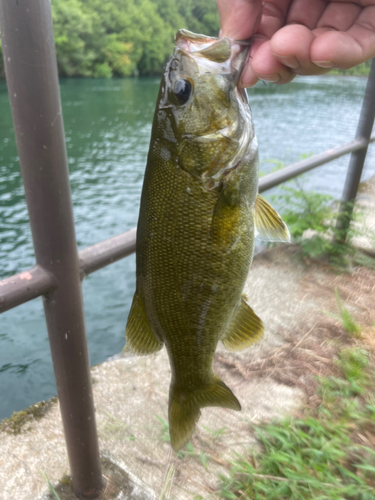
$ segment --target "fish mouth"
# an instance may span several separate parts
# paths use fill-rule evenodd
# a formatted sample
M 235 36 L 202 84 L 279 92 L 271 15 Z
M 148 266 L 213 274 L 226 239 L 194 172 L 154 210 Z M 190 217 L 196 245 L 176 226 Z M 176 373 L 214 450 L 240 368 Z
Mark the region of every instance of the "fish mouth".
M 184 29 L 181 29 L 176 33 L 175 38 L 176 46 L 188 52 L 199 52 L 208 48 L 221 39 L 215 37 L 210 37 L 205 35 L 199 34 L 194 33 Z
M 238 84 L 238 81 L 244 67 L 247 63 L 249 51 L 252 43 L 252 38 L 245 40 L 235 40 L 227 37 L 219 38 L 202 35 L 193 33 L 183 29 L 178 31 L 175 37 L 176 46 L 186 54 L 196 60 L 199 69 L 204 72 L 208 70 L 212 73 L 226 73 L 231 75 L 235 86 Z

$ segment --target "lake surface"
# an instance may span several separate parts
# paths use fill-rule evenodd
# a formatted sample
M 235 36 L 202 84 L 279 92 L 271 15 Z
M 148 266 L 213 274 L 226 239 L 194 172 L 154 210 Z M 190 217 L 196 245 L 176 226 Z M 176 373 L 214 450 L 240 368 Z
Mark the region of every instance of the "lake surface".
M 78 245 L 80 249 L 118 234 L 136 226 L 153 113 L 160 79 L 82 80 L 61 80 L 61 93 Z M 300 78 L 284 86 L 259 83 L 249 93 L 260 150 L 261 170 L 268 173 L 275 165 L 264 160 L 277 159 L 290 163 L 300 159 L 302 154 L 317 153 L 352 140 L 355 135 L 365 84 L 364 78 L 324 77 Z M 0 419 L 37 401 L 53 396 L 56 391 L 41 298 L 0 315 Z M 0 82 L 0 280 L 34 265 L 34 255 L 5 82 Z M 124 329 L 135 285 L 135 257 L 131 256 L 86 278 L 83 287 L 88 341 L 91 364 L 96 364 L 119 352 L 124 347 Z M 349 157 L 345 156 L 304 176 L 304 187 L 340 198 Z M 372 144 L 367 157 L 364 179 L 375 174 L 375 150 Z

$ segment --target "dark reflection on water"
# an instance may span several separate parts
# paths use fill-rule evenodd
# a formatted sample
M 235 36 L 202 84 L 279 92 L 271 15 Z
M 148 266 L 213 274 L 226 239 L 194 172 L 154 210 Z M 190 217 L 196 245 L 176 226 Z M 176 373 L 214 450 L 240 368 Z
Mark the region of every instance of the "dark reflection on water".
M 159 79 L 118 80 L 61 80 L 61 91 L 78 246 L 82 248 L 125 231 L 136 225 L 142 181 L 148 148 L 152 117 L 159 84 Z M 268 173 L 275 166 L 266 159 L 278 159 L 289 163 L 298 160 L 302 154 L 317 153 L 352 140 L 355 134 L 365 83 L 364 79 L 320 77 L 300 79 L 284 86 L 258 84 L 249 94 L 260 148 L 261 170 Z M 41 300 L 37 299 L 0 316 L 0 418 L 8 416 L 15 410 L 20 410 L 34 402 L 54 395 L 56 391 Z M 10 110 L 5 83 L 0 81 L 0 279 L 32 266 L 34 258 L 27 212 L 12 127 Z M 83 288 L 90 358 L 93 365 L 122 350 L 124 343 L 124 328 L 135 284 L 135 258 L 131 256 L 90 276 L 84 281 Z M 305 187 L 340 197 L 349 157 L 343 157 L 306 175 L 304 179 Z M 373 145 L 371 145 L 365 171 L 366 178 L 375 173 Z

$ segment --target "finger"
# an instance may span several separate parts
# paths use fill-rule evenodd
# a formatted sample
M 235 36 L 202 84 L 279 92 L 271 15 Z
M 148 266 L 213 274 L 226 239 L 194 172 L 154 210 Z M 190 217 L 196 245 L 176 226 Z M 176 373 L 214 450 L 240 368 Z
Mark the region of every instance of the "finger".
M 361 63 L 375 56 L 375 48 L 366 52 L 353 36 L 346 32 L 327 31 L 316 38 L 312 44 L 311 49 L 311 57 L 313 62 L 318 66 L 324 68 L 333 68 L 348 69 Z
M 256 35 L 251 48 L 251 58 L 255 57 L 255 55 L 259 47 L 273 35 L 284 24 L 288 9 L 291 0 L 270 0 L 267 2 L 263 2 L 262 14 L 260 23 L 256 31 Z M 258 81 L 258 77 L 254 72 L 251 65 L 251 59 L 244 69 L 240 80 L 239 85 L 245 87 L 251 87 Z M 280 79 L 279 76 L 274 76 L 275 79 Z
M 217 0 L 217 3 L 219 12 L 222 36 L 225 36 L 239 40 L 244 40 L 250 38 L 256 30 L 260 20 L 262 8 L 262 0 Z
M 331 2 L 327 6 L 317 24 L 317 28 L 332 28 L 339 31 L 347 31 L 354 23 L 356 21 L 362 10 L 360 6 L 353 3 L 336 3 Z
M 271 52 L 270 47 L 270 41 L 266 41 L 260 45 L 250 62 L 251 68 L 254 73 L 258 78 L 269 82 L 280 83 L 286 83 L 292 80 L 295 75 L 290 69 L 278 61 Z
M 267 40 L 262 37 L 254 37 L 248 57 L 240 78 L 239 86 L 246 88 L 254 86 L 258 80 L 258 78 L 252 69 L 251 65 L 251 61 L 261 45 Z
M 369 59 L 375 56 L 375 6 L 365 7 L 351 28 L 346 32 L 328 31 L 317 36 L 311 46 L 310 56 L 314 63 L 320 67 L 329 68 L 336 67 L 342 69 L 348 69 Z
M 311 45 L 315 39 L 314 33 L 304 25 L 290 25 L 283 28 L 276 33 L 270 41 L 270 49 L 276 60 L 287 67 L 296 74 L 301 75 L 308 75 L 321 74 L 327 71 L 327 69 L 323 69 L 315 65 L 310 58 L 310 49 Z
M 244 69 L 242 73 L 241 78 L 238 84 L 239 87 L 248 88 L 253 86 L 257 83 L 258 79 L 258 78 L 252 69 L 250 64 L 248 64 Z
M 291 4 L 288 13 L 285 24 L 300 24 L 312 29 L 316 28 L 317 23 L 325 9 L 327 4 L 327 0 L 294 0 Z
M 262 35 L 268 39 L 270 39 L 277 30 L 284 26 L 289 6 L 292 0 L 270 0 L 267 2 L 263 2 L 262 17 L 259 26 L 256 33 Z

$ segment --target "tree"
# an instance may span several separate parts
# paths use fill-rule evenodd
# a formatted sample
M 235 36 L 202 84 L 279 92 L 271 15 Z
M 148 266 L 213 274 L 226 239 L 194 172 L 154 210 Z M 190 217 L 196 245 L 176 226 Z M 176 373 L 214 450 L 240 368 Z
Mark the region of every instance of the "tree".
M 181 28 L 210 35 L 217 35 L 219 28 L 219 19 L 215 0 L 176 0 L 105 0 L 52 0 L 52 12 L 57 60 L 59 75 L 70 77 L 103 77 L 160 74 L 173 49 L 175 32 Z M 0 65 L 0 78 L 4 76 L 3 62 L 1 58 Z

